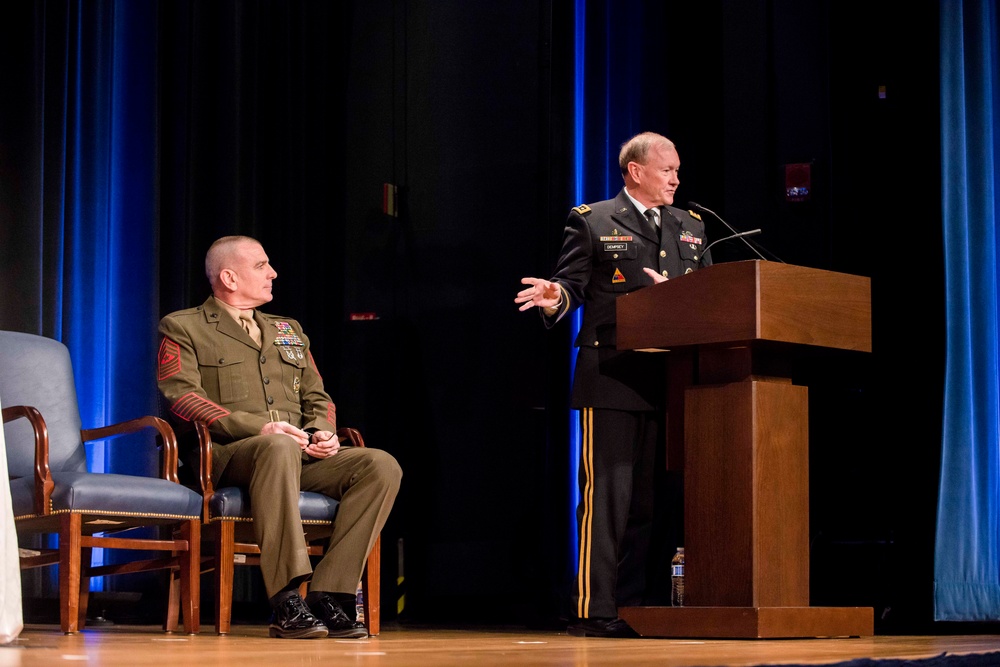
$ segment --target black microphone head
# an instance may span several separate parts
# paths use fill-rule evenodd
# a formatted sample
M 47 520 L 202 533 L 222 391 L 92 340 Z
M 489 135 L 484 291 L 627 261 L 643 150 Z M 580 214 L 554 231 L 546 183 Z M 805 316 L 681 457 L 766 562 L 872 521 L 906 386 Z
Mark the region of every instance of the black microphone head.
M 704 208 L 699 204 L 695 202 L 691 201 L 688 202 L 688 207 L 691 209 L 698 209 L 700 210 Z

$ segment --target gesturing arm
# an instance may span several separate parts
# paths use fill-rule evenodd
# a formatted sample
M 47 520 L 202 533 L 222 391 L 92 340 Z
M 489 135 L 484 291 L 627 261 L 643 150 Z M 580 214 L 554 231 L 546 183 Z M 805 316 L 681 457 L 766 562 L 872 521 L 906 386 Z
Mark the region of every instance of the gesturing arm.
M 585 289 L 590 279 L 592 268 L 592 246 L 590 230 L 585 218 L 574 210 L 570 215 L 565 229 L 562 248 L 554 276 L 551 280 L 528 277 L 521 279 L 521 283 L 529 286 L 518 293 L 515 303 L 520 304 L 519 310 L 523 311 L 535 306 L 542 309 L 543 320 L 547 327 L 551 327 L 565 315 L 583 303 Z

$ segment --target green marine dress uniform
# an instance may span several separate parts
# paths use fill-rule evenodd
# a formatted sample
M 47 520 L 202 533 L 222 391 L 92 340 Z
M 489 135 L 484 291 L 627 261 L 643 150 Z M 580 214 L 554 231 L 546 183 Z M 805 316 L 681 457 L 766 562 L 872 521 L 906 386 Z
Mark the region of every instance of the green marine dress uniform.
M 201 306 L 168 314 L 159 323 L 158 388 L 170 406 L 170 416 L 180 431 L 189 430 L 193 421 L 206 422 L 212 435 L 212 478 L 215 485 L 238 485 L 249 489 L 256 539 L 261 548 L 261 567 L 269 598 L 294 580 L 312 575 L 312 589 L 329 592 L 353 592 L 361 576 L 366 557 L 385 522 L 399 487 L 401 472 L 396 460 L 387 452 L 373 448 L 344 447 L 327 459 L 315 459 L 306 454 L 290 436 L 283 434 L 260 435 L 261 429 L 269 422 L 283 421 L 310 432 L 321 430 L 336 432 L 336 409 L 310 354 L 309 341 L 296 320 L 253 311 L 262 339 L 259 346 L 214 297 L 209 297 Z M 305 549 L 298 505 L 299 490 L 319 492 L 341 501 L 327 552 L 313 571 Z
M 649 267 L 671 280 L 711 263 L 710 255 L 701 256 L 708 244 L 704 224 L 697 214 L 670 206 L 660 206 L 660 231 L 641 214 L 623 189 L 616 198 L 573 208 L 567 222 L 559 261 L 551 280 L 558 283 L 563 297 L 556 313 L 542 314 L 547 328 L 579 306 L 584 306 L 582 324 L 575 343 L 578 348 L 572 393 L 572 407 L 580 411 L 582 444 L 579 481 L 581 497 L 577 512 L 579 536 L 579 557 L 573 597 L 574 611 L 578 618 L 615 618 L 619 606 L 642 604 L 646 586 L 646 571 L 652 524 L 655 448 L 661 440 L 665 410 L 663 356 L 616 349 L 615 300 L 621 295 L 654 283 L 642 269 Z

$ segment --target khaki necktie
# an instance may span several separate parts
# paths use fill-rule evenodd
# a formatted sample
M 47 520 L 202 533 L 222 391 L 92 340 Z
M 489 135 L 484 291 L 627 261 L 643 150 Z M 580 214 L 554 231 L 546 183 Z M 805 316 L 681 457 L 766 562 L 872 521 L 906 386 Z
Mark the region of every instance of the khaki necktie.
M 261 344 L 261 331 L 254 319 L 252 310 L 249 310 L 240 312 L 240 322 L 243 328 L 259 347 Z

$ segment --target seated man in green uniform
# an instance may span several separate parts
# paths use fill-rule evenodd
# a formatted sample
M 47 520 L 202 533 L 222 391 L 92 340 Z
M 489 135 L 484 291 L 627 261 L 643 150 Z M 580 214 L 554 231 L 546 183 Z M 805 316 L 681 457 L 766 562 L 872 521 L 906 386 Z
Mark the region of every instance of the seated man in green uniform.
M 261 569 L 273 611 L 269 632 L 273 638 L 366 637 L 364 625 L 356 621 L 354 597 L 368 555 L 388 516 L 400 486 L 401 470 L 393 456 L 379 449 L 342 446 L 336 435 L 336 410 L 310 354 L 310 343 L 296 320 L 258 312 L 257 307 L 272 300 L 272 282 L 277 276 L 259 242 L 246 236 L 227 236 L 213 243 L 206 256 L 206 270 L 213 293 L 201 306 L 168 314 L 159 325 L 158 387 L 170 406 L 171 417 L 182 428 L 195 420 L 207 423 L 213 438 L 212 478 L 216 486 L 241 486 L 249 490 L 256 538 L 261 550 Z M 301 490 L 321 493 L 341 501 L 327 552 L 313 571 L 305 546 L 297 499 Z M 299 585 L 311 578 L 310 593 L 304 601 L 298 594 Z

